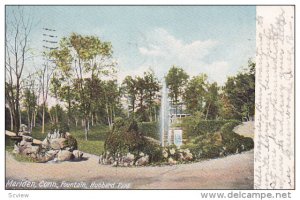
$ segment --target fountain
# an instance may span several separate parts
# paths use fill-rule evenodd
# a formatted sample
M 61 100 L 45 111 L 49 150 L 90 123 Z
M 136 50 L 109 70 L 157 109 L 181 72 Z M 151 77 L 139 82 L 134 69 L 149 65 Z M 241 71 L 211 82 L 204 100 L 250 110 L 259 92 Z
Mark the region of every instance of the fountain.
M 169 109 L 168 90 L 165 80 L 161 81 L 163 82 L 161 94 L 162 95 L 161 99 L 160 118 L 160 141 L 162 146 L 165 146 L 170 143 L 169 124 L 169 120 L 170 114 Z M 167 139 L 168 141 L 168 142 L 166 141 Z

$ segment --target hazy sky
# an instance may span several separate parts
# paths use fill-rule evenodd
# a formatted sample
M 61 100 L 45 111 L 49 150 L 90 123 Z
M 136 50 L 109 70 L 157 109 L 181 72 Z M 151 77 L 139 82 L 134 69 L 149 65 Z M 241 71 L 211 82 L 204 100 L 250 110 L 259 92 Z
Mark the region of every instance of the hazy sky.
M 151 67 L 160 78 L 165 74 L 172 65 L 179 65 L 192 76 L 201 73 L 207 73 L 211 81 L 216 81 L 221 84 L 225 81 L 227 76 L 236 74 L 241 68 L 246 66 L 249 58 L 255 56 L 255 19 L 256 15 L 255 6 L 27 6 L 25 11 L 34 17 L 35 25 L 32 31 L 31 40 L 31 45 L 37 52 L 42 50 L 43 42 L 43 27 L 57 29 L 56 34 L 60 37 L 69 35 L 74 32 L 86 35 L 95 35 L 104 41 L 109 41 L 113 44 L 114 56 L 118 61 L 119 75 L 120 80 L 128 74 L 137 75 Z M 8 15 L 15 8 L 7 6 L 6 11 Z M 37 58 L 34 65 L 39 65 Z

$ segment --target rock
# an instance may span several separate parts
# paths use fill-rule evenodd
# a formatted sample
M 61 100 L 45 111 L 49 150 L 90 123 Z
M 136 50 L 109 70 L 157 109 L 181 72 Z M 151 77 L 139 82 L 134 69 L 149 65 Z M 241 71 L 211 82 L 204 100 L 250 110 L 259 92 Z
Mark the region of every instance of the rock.
M 183 153 L 179 153 L 179 157 L 178 160 L 180 161 L 184 161 L 185 159 L 183 155 Z
M 133 154 L 129 153 L 127 153 L 127 155 L 123 157 L 123 163 L 128 163 L 128 164 L 132 162 L 133 160 L 134 162 L 135 156 Z
M 142 152 L 140 152 L 139 155 L 143 157 L 145 154 Z
M 168 163 L 171 165 L 173 165 L 177 163 L 174 159 L 173 161 L 173 158 L 169 157 L 171 158 L 168 158 Z
M 166 150 L 163 150 L 163 157 L 166 158 L 168 157 L 168 154 Z
M 67 141 L 67 139 L 63 138 L 58 138 L 50 140 L 50 147 L 55 150 L 63 149 L 67 147 L 68 146 Z
M 60 136 L 59 132 L 56 132 L 56 130 L 53 132 L 49 132 L 47 135 L 48 140 L 60 138 Z
M 42 147 L 45 148 L 46 148 L 50 147 L 50 143 L 47 137 L 42 141 Z
M 19 131 L 24 132 L 28 131 L 28 129 L 27 125 L 23 124 L 21 124 L 19 130 Z
M 21 146 L 29 146 L 30 145 L 31 147 L 31 143 L 23 140 L 18 144 Z
M 193 160 L 193 156 L 192 153 L 188 153 L 186 156 L 186 159 L 190 161 Z
M 112 157 L 108 157 L 110 158 L 106 159 L 106 164 L 110 164 L 108 165 L 113 164 L 114 160 L 114 158 Z
M 42 143 L 42 141 L 35 139 L 33 139 L 32 143 L 34 144 L 41 145 Z
M 33 158 L 37 158 L 40 151 L 40 146 L 32 146 L 31 143 L 25 142 L 27 143 L 21 146 L 21 144 L 19 148 L 19 153 L 23 155 L 29 156 Z
M 31 153 L 36 154 L 38 154 L 40 150 L 40 146 L 31 146 Z
M 61 148 L 60 143 L 56 140 L 52 140 L 51 139 L 50 144 L 51 149 L 58 150 L 62 149 Z
M 6 135 L 11 137 L 16 136 L 16 133 L 6 130 L 5 129 L 5 133 Z
M 57 156 L 57 160 L 60 161 L 67 161 L 71 160 L 73 156 L 72 152 L 64 150 L 62 150 L 58 152 Z
M 113 166 L 115 167 L 118 166 L 118 162 L 116 161 L 114 161 L 112 165 Z
M 46 161 L 53 160 L 55 158 L 59 151 L 60 150 L 50 150 L 44 153 L 46 154 L 41 158 L 40 159 L 44 162 L 48 162 Z
M 173 155 L 174 155 L 176 151 L 173 147 L 171 150 L 170 148 L 170 154 Z
M 82 159 L 83 154 L 84 153 L 78 150 L 75 150 L 71 153 L 73 153 L 75 159 L 78 160 Z
M 12 153 L 17 154 L 21 153 L 20 152 L 19 146 L 15 144 L 14 147 L 13 151 L 12 152 Z
M 137 166 L 144 166 L 148 164 L 149 162 L 149 156 L 147 155 L 145 156 L 144 156 L 138 159 L 135 164 Z
M 135 156 L 133 154 L 129 153 L 127 153 L 126 157 L 131 160 L 134 160 Z
M 22 138 L 23 141 L 29 142 L 33 142 L 33 138 L 30 136 L 23 135 Z

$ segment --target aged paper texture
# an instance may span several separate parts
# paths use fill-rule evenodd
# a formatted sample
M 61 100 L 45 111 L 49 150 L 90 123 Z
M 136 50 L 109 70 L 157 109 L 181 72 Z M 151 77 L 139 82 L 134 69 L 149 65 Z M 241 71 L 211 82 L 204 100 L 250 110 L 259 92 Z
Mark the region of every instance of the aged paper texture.
M 254 185 L 255 189 L 294 189 L 294 93 L 294 6 L 257 6 L 256 41 L 256 61 L 257 65 L 256 72 L 256 91 L 255 128 L 255 180 Z

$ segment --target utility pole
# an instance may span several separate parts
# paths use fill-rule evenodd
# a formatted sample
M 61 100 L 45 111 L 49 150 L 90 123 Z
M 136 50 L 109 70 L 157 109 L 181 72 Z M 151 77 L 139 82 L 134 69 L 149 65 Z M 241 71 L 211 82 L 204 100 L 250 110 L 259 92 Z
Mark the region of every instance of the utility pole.
M 42 118 L 42 132 L 44 135 L 45 131 L 45 112 L 46 102 L 48 97 L 49 85 L 50 80 L 55 69 L 55 67 L 51 67 L 52 60 L 50 60 L 49 53 L 50 51 L 58 48 L 57 45 L 57 39 L 56 30 L 48 28 L 43 28 L 43 46 L 44 50 L 43 53 L 43 57 L 44 61 L 42 74 L 41 81 L 43 101 L 42 104 L 43 109 Z

